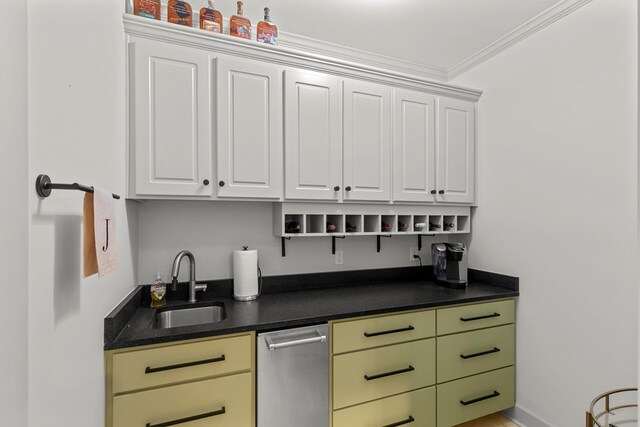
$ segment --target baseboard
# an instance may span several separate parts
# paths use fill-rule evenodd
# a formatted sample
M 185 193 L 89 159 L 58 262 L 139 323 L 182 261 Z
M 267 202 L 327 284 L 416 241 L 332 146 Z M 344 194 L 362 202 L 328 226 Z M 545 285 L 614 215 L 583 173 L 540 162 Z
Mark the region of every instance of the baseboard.
M 518 405 L 514 407 L 506 410 L 502 412 L 502 414 L 516 424 L 521 427 L 552 427 L 551 424 L 546 423 L 535 415 L 530 412 L 526 409 Z

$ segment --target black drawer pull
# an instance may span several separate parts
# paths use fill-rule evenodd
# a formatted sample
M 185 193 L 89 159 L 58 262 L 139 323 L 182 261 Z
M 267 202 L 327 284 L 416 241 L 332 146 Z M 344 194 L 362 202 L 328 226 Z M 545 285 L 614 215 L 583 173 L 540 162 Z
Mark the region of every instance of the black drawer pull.
M 180 419 L 170 421 L 158 424 L 154 424 L 146 423 L 146 427 L 167 427 L 189 422 L 206 418 L 213 417 L 219 415 L 225 414 L 226 410 L 224 406 L 221 409 L 211 412 L 201 414 Z
M 414 367 L 410 365 L 409 367 L 402 369 L 398 370 L 370 376 L 364 374 L 364 378 L 368 381 L 385 377 L 399 374 L 407 372 L 414 371 L 415 369 Z
M 466 401 L 460 400 L 460 403 L 465 406 L 471 404 L 479 402 L 485 400 L 500 396 L 500 393 L 497 391 L 492 392 L 494 393 L 484 396 L 474 399 Z
M 364 332 L 364 336 L 367 337 L 371 337 L 389 334 L 401 332 L 410 331 L 415 329 L 413 326 L 409 325 L 408 327 L 397 329 L 383 331 L 370 333 L 366 332 Z
M 499 348 L 495 347 L 491 350 L 488 350 L 481 352 L 468 355 L 465 355 L 461 354 L 460 357 L 464 359 L 468 359 L 493 353 L 495 353 L 501 351 Z
M 390 424 L 381 427 L 395 427 L 411 423 L 415 420 L 412 416 L 410 416 L 405 420 L 404 420 Z
M 225 360 L 225 354 L 221 355 L 221 356 L 214 358 L 196 361 L 179 364 L 173 365 L 164 366 L 156 368 L 146 367 L 145 374 L 146 374 L 182 368 L 186 367 L 195 366 L 204 364 L 220 362 Z
M 464 322 L 471 321 L 479 320 L 484 319 L 496 317 L 498 317 L 501 315 L 500 314 L 495 312 L 492 314 L 484 315 L 475 317 L 467 318 L 462 318 L 461 316 L 460 320 Z

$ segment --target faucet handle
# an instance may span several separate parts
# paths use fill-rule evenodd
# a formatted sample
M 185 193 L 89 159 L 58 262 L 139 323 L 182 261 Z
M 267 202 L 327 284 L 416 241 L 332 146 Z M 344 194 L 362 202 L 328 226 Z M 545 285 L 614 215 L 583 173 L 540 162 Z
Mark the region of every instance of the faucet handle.
M 196 283 L 195 288 L 196 293 L 198 291 L 200 291 L 205 292 L 207 289 L 207 284 L 205 283 Z

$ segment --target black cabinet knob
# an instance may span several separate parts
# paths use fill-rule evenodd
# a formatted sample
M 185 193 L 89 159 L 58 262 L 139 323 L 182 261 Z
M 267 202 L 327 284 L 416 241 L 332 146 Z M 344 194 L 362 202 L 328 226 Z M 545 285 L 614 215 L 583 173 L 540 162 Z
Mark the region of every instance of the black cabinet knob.
M 219 181 L 219 186 L 222 187 L 226 184 L 225 183 L 224 181 Z
M 345 191 L 349 192 L 350 190 L 351 192 L 351 188 L 352 187 L 349 186 L 345 187 Z
M 441 194 L 441 195 L 445 193 L 445 191 L 443 190 L 439 190 L 439 192 L 437 193 Z
M 208 186 L 210 183 L 211 182 L 207 179 L 206 179 L 203 181 L 203 185 Z
M 430 193 L 432 194 L 436 194 L 437 193 L 436 190 L 431 190 Z
M 335 186 L 334 188 L 334 192 L 335 190 L 336 192 L 340 190 L 340 187 L 339 186 Z

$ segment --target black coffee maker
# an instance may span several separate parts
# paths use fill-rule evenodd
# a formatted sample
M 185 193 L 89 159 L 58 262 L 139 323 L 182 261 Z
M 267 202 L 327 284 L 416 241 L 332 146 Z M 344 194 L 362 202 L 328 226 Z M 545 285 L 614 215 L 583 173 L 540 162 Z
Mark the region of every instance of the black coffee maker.
M 458 289 L 467 287 L 467 259 L 465 246 L 461 243 L 434 243 L 432 246 L 432 259 L 434 276 L 436 283 L 448 287 Z

